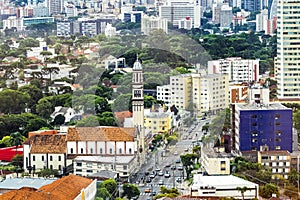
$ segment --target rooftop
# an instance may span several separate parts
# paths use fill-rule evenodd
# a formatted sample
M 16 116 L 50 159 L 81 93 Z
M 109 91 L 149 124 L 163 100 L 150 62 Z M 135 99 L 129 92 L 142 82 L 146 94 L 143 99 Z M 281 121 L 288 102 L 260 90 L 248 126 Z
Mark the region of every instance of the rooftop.
M 39 188 L 44 185 L 50 184 L 51 183 L 57 179 L 34 178 L 8 178 L 1 182 L 0 183 L 0 189 L 9 189 L 13 190 L 15 189 L 19 189 L 23 187 L 29 187 L 38 189 Z
M 212 186 L 217 188 L 215 189 L 227 189 L 232 188 L 241 187 L 245 186 L 249 188 L 253 188 L 257 186 L 258 188 L 257 184 L 251 182 L 237 177 L 232 175 L 228 175 L 210 176 L 205 176 L 201 174 L 195 174 L 194 176 L 192 188 L 197 188 L 201 186 Z
M 291 108 L 288 108 L 283 105 L 279 103 L 260 104 L 259 104 L 253 103 L 255 104 L 235 104 L 236 108 L 238 108 L 240 110 L 291 110 Z
M 10 192 L 8 192 L 2 195 L 0 199 L 11 200 L 22 200 L 26 199 L 43 200 L 47 199 L 64 200 L 72 200 L 76 198 L 80 193 L 82 189 L 87 187 L 94 181 L 89 179 L 74 175 L 69 175 L 57 180 L 56 180 L 49 184 L 43 186 L 38 189 L 32 188 L 24 187 L 18 190 L 14 190 Z
M 78 162 L 78 161 L 91 162 L 108 163 L 124 164 L 128 164 L 129 163 L 133 160 L 135 156 L 117 156 L 111 155 L 113 156 L 77 156 L 74 160 Z
M 51 135 L 34 135 L 25 141 L 24 144 L 28 144 L 31 145 L 30 153 L 66 153 L 67 146 L 66 145 L 66 135 L 64 134 L 55 134 Z
M 70 127 L 68 128 L 67 137 L 67 141 L 134 141 L 135 130 L 134 128 L 130 128 L 110 127 Z

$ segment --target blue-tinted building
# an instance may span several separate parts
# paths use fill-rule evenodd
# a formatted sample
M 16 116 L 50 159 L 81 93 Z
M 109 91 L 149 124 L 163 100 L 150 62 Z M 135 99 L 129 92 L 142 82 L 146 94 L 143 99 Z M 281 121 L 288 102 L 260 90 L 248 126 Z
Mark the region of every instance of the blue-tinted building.
M 234 145 L 233 149 L 238 152 L 251 151 L 261 151 L 282 150 L 293 151 L 292 114 L 292 109 L 286 107 L 281 104 L 277 103 L 263 104 L 256 103 L 252 104 L 237 104 L 233 105 L 233 112 L 232 116 L 233 128 L 233 141 Z

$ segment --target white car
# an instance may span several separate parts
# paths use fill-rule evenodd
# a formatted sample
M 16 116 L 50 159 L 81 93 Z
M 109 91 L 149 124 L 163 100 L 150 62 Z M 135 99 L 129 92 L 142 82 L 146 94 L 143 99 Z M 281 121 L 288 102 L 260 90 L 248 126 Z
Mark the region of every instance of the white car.
M 175 150 L 174 155 L 178 155 L 178 152 L 176 151 Z
M 164 185 L 164 181 L 162 180 L 161 180 L 157 183 L 160 185 Z
M 157 174 L 160 176 L 163 176 L 164 175 L 163 171 L 161 171 Z

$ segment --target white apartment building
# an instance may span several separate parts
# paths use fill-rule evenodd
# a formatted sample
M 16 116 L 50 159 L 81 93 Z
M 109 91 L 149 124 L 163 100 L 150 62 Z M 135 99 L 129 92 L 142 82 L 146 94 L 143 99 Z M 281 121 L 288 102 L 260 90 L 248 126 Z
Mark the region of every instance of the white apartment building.
M 116 35 L 116 27 L 112 27 L 112 25 L 111 24 L 107 24 L 107 26 L 105 28 L 104 32 L 106 37 L 111 37 Z
M 167 0 L 164 5 L 159 6 L 159 16 L 165 18 L 175 26 L 178 26 L 179 21 L 187 17 L 193 18 L 192 19 L 193 24 L 192 22 L 194 28 L 199 28 L 201 25 L 201 8 L 200 4 L 198 0 L 193 1 L 189 0 Z
M 299 36 L 300 20 L 299 16 L 300 8 L 300 1 L 292 0 L 278 0 L 277 7 L 277 59 L 275 71 L 275 75 L 277 83 L 278 89 L 277 91 L 278 93 L 277 97 L 282 100 L 289 99 L 300 99 L 300 58 L 300 34 Z
M 157 30 L 163 30 L 167 35 L 168 31 L 168 22 L 166 18 L 151 16 L 143 15 L 142 19 L 141 28 L 141 32 L 145 34 L 145 35 L 149 35 L 152 31 Z
M 202 76 L 199 74 L 183 74 L 179 75 L 170 77 L 171 93 L 171 104 L 182 110 L 188 110 L 193 109 L 199 113 L 204 112 L 210 112 L 214 113 L 220 110 L 228 107 L 229 103 L 229 89 L 228 87 L 229 83 L 227 74 L 210 74 Z
M 265 9 L 260 12 L 262 13 L 257 14 L 256 17 L 256 31 L 258 32 L 262 31 L 266 31 L 268 29 L 267 24 L 268 26 L 268 9 Z
M 218 60 L 208 61 L 208 74 L 216 74 L 214 73 L 228 74 L 229 76 L 229 81 L 232 82 L 250 82 L 255 81 L 256 83 L 259 79 L 259 59 L 253 60 L 245 60 L 240 57 L 231 57 L 233 58 L 220 59 Z
M 200 78 L 200 106 L 201 104 L 200 110 L 202 113 L 205 112 L 210 112 L 215 113 L 220 110 L 223 109 L 228 108 L 229 104 L 229 96 L 228 98 L 229 90 L 229 82 L 228 77 L 230 77 L 226 74 L 208 74 L 208 75 L 201 77 Z
M 157 86 L 157 100 L 163 101 L 167 107 L 171 107 L 172 106 L 171 99 L 171 89 L 170 85 L 165 85 L 161 86 Z
M 223 28 L 229 28 L 232 21 L 233 14 L 232 13 L 232 7 L 229 6 L 229 4 L 223 4 L 222 6 L 221 4 L 220 17 L 220 27 Z

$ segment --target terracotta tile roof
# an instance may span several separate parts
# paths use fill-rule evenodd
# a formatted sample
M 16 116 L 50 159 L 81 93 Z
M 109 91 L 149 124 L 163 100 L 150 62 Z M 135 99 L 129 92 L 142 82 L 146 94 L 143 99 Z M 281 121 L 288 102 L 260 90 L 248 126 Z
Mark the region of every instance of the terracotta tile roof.
M 73 200 L 80 193 L 83 188 L 85 188 L 93 182 L 93 180 L 74 175 L 70 175 L 62 178 L 56 181 L 55 181 L 51 184 L 46 185 L 41 187 L 39 190 L 48 194 L 50 193 L 53 197 L 57 197 L 51 199 L 62 200 Z
M 129 111 L 122 111 L 120 112 L 114 112 L 115 117 L 121 122 L 125 122 L 124 121 L 125 118 L 129 118 L 132 117 L 132 113 Z
M 18 190 L 14 190 L 10 192 L 0 195 L 0 200 L 22 200 L 26 199 L 39 200 L 51 199 L 60 200 L 72 200 L 80 194 L 81 190 L 91 184 L 93 180 L 74 175 L 69 175 L 53 182 L 53 183 L 43 186 L 37 190 L 38 189 L 30 188 L 26 188 L 24 187 Z
M 30 153 L 66 153 L 67 146 L 66 143 L 66 135 L 64 134 L 56 134 L 54 135 L 35 135 L 31 137 L 24 142 L 24 144 L 30 144 L 31 146 Z
M 134 141 L 134 136 L 135 130 L 134 128 L 130 128 L 110 127 L 69 127 L 68 129 L 67 136 L 66 140 L 69 141 Z

